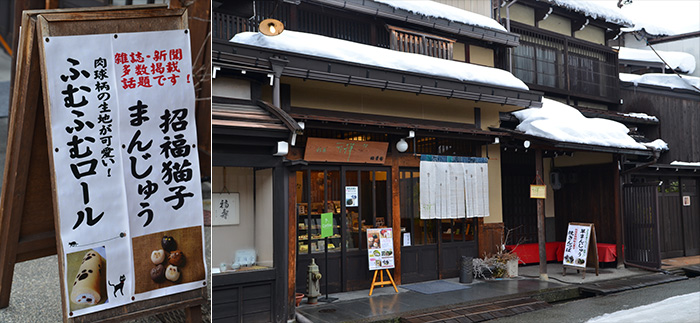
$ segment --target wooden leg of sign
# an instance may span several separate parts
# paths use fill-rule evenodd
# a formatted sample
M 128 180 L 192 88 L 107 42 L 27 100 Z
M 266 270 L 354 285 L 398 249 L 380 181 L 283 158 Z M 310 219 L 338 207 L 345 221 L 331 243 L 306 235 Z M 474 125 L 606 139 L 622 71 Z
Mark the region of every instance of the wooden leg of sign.
M 388 269 L 387 268 L 386 272 L 396 293 L 398 293 L 398 290 L 396 285 Z
M 382 270 L 375 270 L 375 272 L 373 278 L 369 295 L 370 296 L 372 295 L 374 287 L 376 286 L 383 287 L 383 286 L 391 284 L 394 288 L 398 294 L 398 290 L 396 285 L 388 269 L 384 269 Z M 389 281 L 385 281 L 383 276 L 384 270 L 387 274 L 389 279 Z M 380 281 L 376 281 L 377 276 L 377 272 L 379 272 L 380 276 Z
M 199 306 L 193 306 L 185 308 L 185 312 L 186 322 L 189 323 L 197 323 L 202 322 L 202 315 L 201 306 L 197 305 Z
M 371 286 L 371 287 L 370 291 L 369 296 L 371 296 L 373 292 L 373 290 L 375 286 L 376 279 L 378 270 L 375 270 L 372 283 Z

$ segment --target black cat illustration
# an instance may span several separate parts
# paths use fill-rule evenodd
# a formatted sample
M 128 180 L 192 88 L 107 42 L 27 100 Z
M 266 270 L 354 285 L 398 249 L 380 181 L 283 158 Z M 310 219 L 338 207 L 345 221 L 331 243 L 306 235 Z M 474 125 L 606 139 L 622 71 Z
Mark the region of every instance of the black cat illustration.
M 111 284 L 112 283 L 108 281 L 108 283 L 109 285 L 114 287 L 114 295 L 116 298 L 117 294 L 117 291 L 120 291 L 123 297 L 123 291 L 124 283 L 126 279 L 125 275 L 121 275 L 119 279 L 120 281 L 121 282 L 115 285 Z
M 71 241 L 70 243 L 69 241 L 69 247 L 77 247 L 78 245 L 79 244 L 75 241 Z

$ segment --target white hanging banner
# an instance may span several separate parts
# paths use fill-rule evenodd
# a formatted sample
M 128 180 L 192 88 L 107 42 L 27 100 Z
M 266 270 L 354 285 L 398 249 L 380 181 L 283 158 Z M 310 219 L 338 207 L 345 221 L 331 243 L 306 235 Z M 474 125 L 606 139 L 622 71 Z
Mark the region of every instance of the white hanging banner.
M 420 165 L 420 219 L 453 219 L 489 216 L 488 175 L 487 158 L 444 156 L 422 155 Z
M 155 32 L 49 37 L 43 42 L 50 110 L 52 156 L 63 254 L 65 279 L 64 293 L 71 299 L 65 303 L 71 318 L 140 300 L 168 295 L 202 287 L 205 282 L 203 216 L 194 110 L 194 90 L 192 82 L 189 37 L 187 29 Z

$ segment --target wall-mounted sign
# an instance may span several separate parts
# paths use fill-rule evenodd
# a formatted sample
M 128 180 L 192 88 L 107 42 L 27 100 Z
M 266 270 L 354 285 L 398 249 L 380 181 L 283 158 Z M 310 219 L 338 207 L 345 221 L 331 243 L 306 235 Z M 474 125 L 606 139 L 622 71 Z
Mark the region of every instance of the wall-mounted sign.
M 358 163 L 384 164 L 388 147 L 388 142 L 357 141 L 337 139 L 315 138 L 308 138 L 305 150 L 304 159 L 308 161 Z
M 691 197 L 689 196 L 683 196 L 683 206 L 691 206 Z
M 410 232 L 407 232 L 403 233 L 403 246 L 411 246 L 411 234 Z
M 392 229 L 390 228 L 374 228 L 370 229 L 367 229 L 368 256 L 369 262 L 369 270 L 389 269 L 394 268 L 393 241 Z
M 346 186 L 345 189 L 345 206 L 348 207 L 356 207 L 359 205 L 358 198 L 358 186 Z
M 212 209 L 213 207 L 212 225 L 218 226 L 219 225 L 238 225 L 240 222 L 240 197 L 239 193 L 212 193 L 212 198 L 213 202 Z
M 546 199 L 546 185 L 530 185 L 530 198 L 539 199 Z
M 170 31 L 49 37 L 42 38 L 49 107 L 51 156 L 57 201 L 64 277 L 65 313 L 75 317 L 147 299 L 169 295 L 202 287 L 206 274 L 203 245 L 203 214 L 194 107 L 195 102 L 191 66 L 189 35 L 187 29 Z

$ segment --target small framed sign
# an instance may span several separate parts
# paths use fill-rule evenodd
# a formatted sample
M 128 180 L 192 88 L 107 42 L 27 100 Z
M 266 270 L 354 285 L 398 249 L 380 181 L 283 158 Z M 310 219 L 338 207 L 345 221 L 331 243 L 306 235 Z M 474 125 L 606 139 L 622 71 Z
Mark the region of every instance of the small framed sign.
M 546 199 L 546 185 L 530 185 L 530 198 L 539 199 Z
M 239 193 L 213 193 L 212 195 L 213 205 L 212 225 L 238 225 L 240 222 L 240 200 Z
M 691 206 L 691 197 L 689 196 L 683 196 L 683 206 Z

